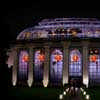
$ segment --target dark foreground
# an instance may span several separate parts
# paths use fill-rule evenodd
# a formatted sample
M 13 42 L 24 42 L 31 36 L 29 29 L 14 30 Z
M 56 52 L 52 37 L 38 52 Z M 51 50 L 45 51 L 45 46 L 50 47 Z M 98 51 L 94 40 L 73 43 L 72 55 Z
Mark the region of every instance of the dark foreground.
M 51 88 L 37 87 L 32 88 L 26 87 L 25 88 L 21 87 L 17 88 L 19 87 L 9 87 L 8 90 L 8 98 L 11 100 L 26 100 L 24 99 L 31 100 L 60 100 L 59 97 L 60 94 L 64 94 L 63 93 L 65 90 L 65 88 L 58 88 L 52 87 L 54 88 L 49 87 Z M 73 91 L 66 92 L 66 95 L 62 97 L 64 98 L 61 100 L 87 100 L 85 99 L 84 99 L 80 90 L 79 88 L 77 92 L 71 92 Z M 90 95 L 91 99 L 95 100 L 99 100 L 100 96 L 100 87 L 95 87 L 87 89 L 84 88 L 85 91 Z M 68 88 L 67 86 L 66 88 Z

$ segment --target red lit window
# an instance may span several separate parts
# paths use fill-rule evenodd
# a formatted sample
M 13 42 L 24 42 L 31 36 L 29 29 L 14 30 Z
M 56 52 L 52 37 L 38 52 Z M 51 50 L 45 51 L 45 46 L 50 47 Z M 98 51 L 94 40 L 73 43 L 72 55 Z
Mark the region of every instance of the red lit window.
M 57 61 L 61 61 L 62 60 L 62 56 L 60 55 L 55 55 L 55 60 Z
M 96 62 L 97 58 L 97 56 L 95 55 L 90 55 L 90 61 L 95 62 Z
M 38 57 L 38 58 L 40 61 L 44 61 L 45 57 L 43 54 L 40 54 Z
M 73 61 L 76 62 L 80 59 L 79 58 L 78 55 L 74 55 L 73 57 Z
M 24 62 L 28 62 L 29 61 L 29 57 L 30 56 L 27 55 L 23 56 L 22 61 Z

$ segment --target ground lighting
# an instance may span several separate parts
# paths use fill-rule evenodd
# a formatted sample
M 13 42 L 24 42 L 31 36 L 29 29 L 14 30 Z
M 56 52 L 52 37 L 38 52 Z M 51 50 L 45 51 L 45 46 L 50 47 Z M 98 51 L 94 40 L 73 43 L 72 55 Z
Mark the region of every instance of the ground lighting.
M 13 86 L 16 86 L 16 81 L 13 81 Z
M 60 93 L 59 98 L 61 100 L 63 99 L 63 95 L 61 94 Z
M 66 92 L 64 90 L 63 94 L 66 95 Z
M 83 93 L 84 90 L 81 88 L 80 89 Z
M 78 90 L 78 88 L 75 88 L 76 93 Z
M 86 100 L 89 100 L 90 96 L 88 95 L 86 95 Z
M 86 95 L 86 92 L 84 90 L 83 95 Z

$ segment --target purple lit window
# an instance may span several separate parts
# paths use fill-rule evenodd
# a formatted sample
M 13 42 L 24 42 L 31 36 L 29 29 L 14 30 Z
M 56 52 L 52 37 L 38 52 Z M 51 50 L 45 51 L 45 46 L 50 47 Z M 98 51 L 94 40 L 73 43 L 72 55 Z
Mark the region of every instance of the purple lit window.
M 53 82 L 57 83 L 62 81 L 62 75 L 63 61 L 63 55 L 62 50 L 58 49 L 53 49 L 51 53 L 50 60 L 50 81 Z
M 19 80 L 27 80 L 28 76 L 28 70 L 29 64 L 28 66 L 28 61 L 24 60 L 26 56 L 27 58 L 28 56 L 28 52 L 26 50 L 22 50 L 21 52 L 20 50 L 19 57 L 19 69 L 18 67 Z
M 34 57 L 34 81 L 37 82 L 42 82 L 43 78 L 43 74 L 44 66 L 44 61 L 42 60 L 40 60 L 40 55 L 44 55 L 44 50 L 38 49 L 39 50 L 35 50 Z M 41 57 L 41 59 L 42 59 L 42 58 Z
M 89 50 L 89 75 L 90 83 L 100 83 L 100 49 L 97 48 L 93 48 Z M 93 59 L 92 55 L 93 56 L 96 56 L 95 60 L 92 60 L 91 61 L 91 56 L 92 58 Z M 98 52 L 95 52 L 96 51 Z
M 69 75 L 71 76 L 75 76 L 73 77 L 79 76 L 79 78 L 82 74 L 82 57 L 80 51 L 77 49 L 72 49 L 70 50 L 69 61 Z

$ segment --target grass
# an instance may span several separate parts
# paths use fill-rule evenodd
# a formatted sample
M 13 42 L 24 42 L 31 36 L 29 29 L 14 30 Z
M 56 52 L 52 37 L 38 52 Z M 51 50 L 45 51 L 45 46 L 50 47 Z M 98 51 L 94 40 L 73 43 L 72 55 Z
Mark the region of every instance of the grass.
M 13 98 L 13 100 L 17 99 L 20 100 L 26 100 L 24 99 L 32 100 L 30 99 L 35 100 L 59 100 L 59 94 L 62 94 L 65 89 L 62 87 L 57 88 L 55 87 L 49 87 L 51 88 L 47 87 L 49 88 L 39 87 L 30 87 L 32 88 L 26 87 L 9 87 L 8 90 L 8 96 L 9 98 Z M 100 96 L 100 86 L 96 86 L 98 87 L 91 87 L 87 89 L 88 88 L 83 89 L 88 93 L 86 94 L 89 94 L 91 98 L 91 100 L 99 100 Z M 64 100 L 69 100 L 67 99 L 71 98 L 69 94 L 68 93 L 65 97 L 64 95 Z M 81 94 L 81 98 L 82 96 L 81 100 L 85 100 L 85 96 L 82 95 L 82 92 Z
M 94 100 L 100 100 L 100 86 L 95 86 L 97 87 L 89 88 L 90 91 L 87 92 L 90 92 L 90 94 L 93 99 Z
M 58 100 L 59 98 L 59 93 L 60 95 L 63 91 L 63 88 L 46 88 L 42 87 L 38 88 L 40 87 L 36 88 L 37 87 L 33 88 L 27 88 L 29 87 L 25 88 L 20 87 L 22 88 L 11 87 L 13 88 L 8 88 L 8 97 L 11 98 L 15 98 L 20 100 L 29 99 L 34 99 L 35 97 L 35 100 Z
M 83 89 L 86 91 L 86 93 L 90 95 L 91 100 L 100 100 L 100 86 L 95 86 L 97 87 L 91 87 Z M 81 95 L 84 99 L 85 97 L 84 95 L 83 97 L 81 93 Z

